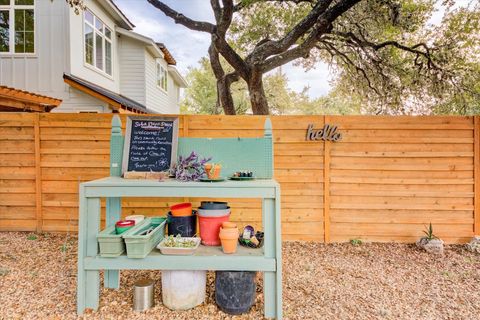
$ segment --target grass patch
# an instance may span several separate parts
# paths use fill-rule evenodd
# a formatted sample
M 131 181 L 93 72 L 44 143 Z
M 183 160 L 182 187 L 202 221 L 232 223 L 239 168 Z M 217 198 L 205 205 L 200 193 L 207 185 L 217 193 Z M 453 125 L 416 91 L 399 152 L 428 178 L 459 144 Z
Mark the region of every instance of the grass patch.
M 31 240 L 31 241 L 39 239 L 38 238 L 38 236 L 34 234 L 30 234 L 27 236 L 27 240 Z
M 363 243 L 361 239 L 351 239 L 350 242 L 351 245 L 355 246 L 359 246 Z

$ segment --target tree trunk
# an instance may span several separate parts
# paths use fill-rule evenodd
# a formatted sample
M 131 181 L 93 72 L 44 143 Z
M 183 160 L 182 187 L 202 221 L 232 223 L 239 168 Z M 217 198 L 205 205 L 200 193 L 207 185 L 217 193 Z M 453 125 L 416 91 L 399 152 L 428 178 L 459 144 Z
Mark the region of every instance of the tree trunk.
M 217 90 L 219 99 L 222 106 L 225 114 L 228 115 L 235 115 L 236 111 L 234 105 L 233 99 L 230 87 L 231 86 L 231 82 L 226 79 L 228 77 L 225 77 L 221 79 L 217 79 Z
M 250 77 L 248 79 L 247 83 L 251 104 L 252 110 L 254 115 L 268 115 L 269 111 L 268 102 L 264 91 L 262 73 L 258 72 L 252 72 Z

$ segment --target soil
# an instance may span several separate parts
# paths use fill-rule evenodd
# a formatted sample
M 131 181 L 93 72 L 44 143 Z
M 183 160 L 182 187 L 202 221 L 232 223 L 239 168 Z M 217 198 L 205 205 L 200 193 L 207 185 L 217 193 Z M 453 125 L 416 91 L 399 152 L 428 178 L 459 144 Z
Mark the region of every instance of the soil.
M 480 254 L 467 251 L 464 245 L 447 245 L 443 256 L 431 255 L 412 244 L 392 244 L 366 243 L 356 246 L 349 244 L 324 244 L 308 242 L 285 242 L 283 250 L 283 312 L 286 319 L 479 319 L 480 309 Z M 76 319 L 76 237 L 70 234 L 38 234 L 15 232 L 0 232 L 0 319 Z M 257 293 L 254 306 L 249 313 L 241 316 L 231 316 L 224 313 L 215 305 L 213 272 L 208 272 L 206 299 L 205 303 L 191 310 L 178 312 L 171 311 L 161 304 L 161 271 L 124 271 L 121 275 L 121 286 L 119 290 L 102 289 L 99 311 L 87 311 L 84 319 L 263 319 L 263 300 L 261 274 L 257 275 Z M 155 307 L 143 313 L 132 312 L 133 283 L 144 276 L 155 280 Z

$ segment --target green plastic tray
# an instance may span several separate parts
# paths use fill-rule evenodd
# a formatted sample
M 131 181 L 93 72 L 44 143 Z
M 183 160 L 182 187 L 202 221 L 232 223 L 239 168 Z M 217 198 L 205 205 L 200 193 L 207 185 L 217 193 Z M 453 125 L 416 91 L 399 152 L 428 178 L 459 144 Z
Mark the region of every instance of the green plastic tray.
M 99 232 L 97 236 L 97 240 L 99 244 L 100 252 L 100 256 L 105 257 L 116 257 L 121 255 L 125 250 L 125 244 L 122 237 L 122 234 L 116 234 L 115 227 L 114 225 Z
M 125 232 L 122 236 L 125 241 L 127 254 L 127 258 L 145 258 L 160 242 L 164 238 L 165 232 L 166 221 L 166 217 L 153 217 L 144 219 L 144 223 L 138 228 L 133 228 Z M 143 232 L 152 227 L 155 229 L 147 235 L 139 235 Z
M 113 226 L 108 227 L 97 234 L 97 240 L 99 244 L 100 252 L 100 256 L 105 257 L 115 257 L 119 256 L 125 252 L 125 243 L 123 238 L 123 234 L 116 234 L 115 225 L 111 225 Z M 143 221 L 129 230 L 127 231 L 132 231 L 141 227 L 144 223 Z

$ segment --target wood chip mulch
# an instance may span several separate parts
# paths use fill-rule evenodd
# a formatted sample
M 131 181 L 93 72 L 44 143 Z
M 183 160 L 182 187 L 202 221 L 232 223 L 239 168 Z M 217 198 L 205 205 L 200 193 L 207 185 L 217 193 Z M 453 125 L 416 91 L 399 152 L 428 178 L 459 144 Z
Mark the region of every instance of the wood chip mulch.
M 373 243 L 354 246 L 348 243 L 327 245 L 307 242 L 289 242 L 284 244 L 283 253 L 284 263 L 283 306 L 284 318 L 289 319 L 480 319 L 480 255 L 469 252 L 459 245 L 447 246 L 443 257 L 433 256 L 419 250 L 414 245 Z M 76 319 L 76 237 L 68 234 L 41 234 L 14 232 L 0 232 L 0 319 Z M 263 299 L 260 274 L 258 278 L 257 295 L 255 304 L 249 313 L 241 316 L 230 316 L 219 310 L 214 301 L 214 272 L 209 273 L 207 287 L 207 298 L 205 303 L 189 311 L 173 312 L 161 304 L 160 271 L 122 271 L 120 290 L 101 289 L 100 310 L 87 312 L 83 318 L 90 319 L 263 319 Z M 132 289 L 134 281 L 145 276 L 156 280 L 155 307 L 147 312 L 137 313 L 132 311 Z

